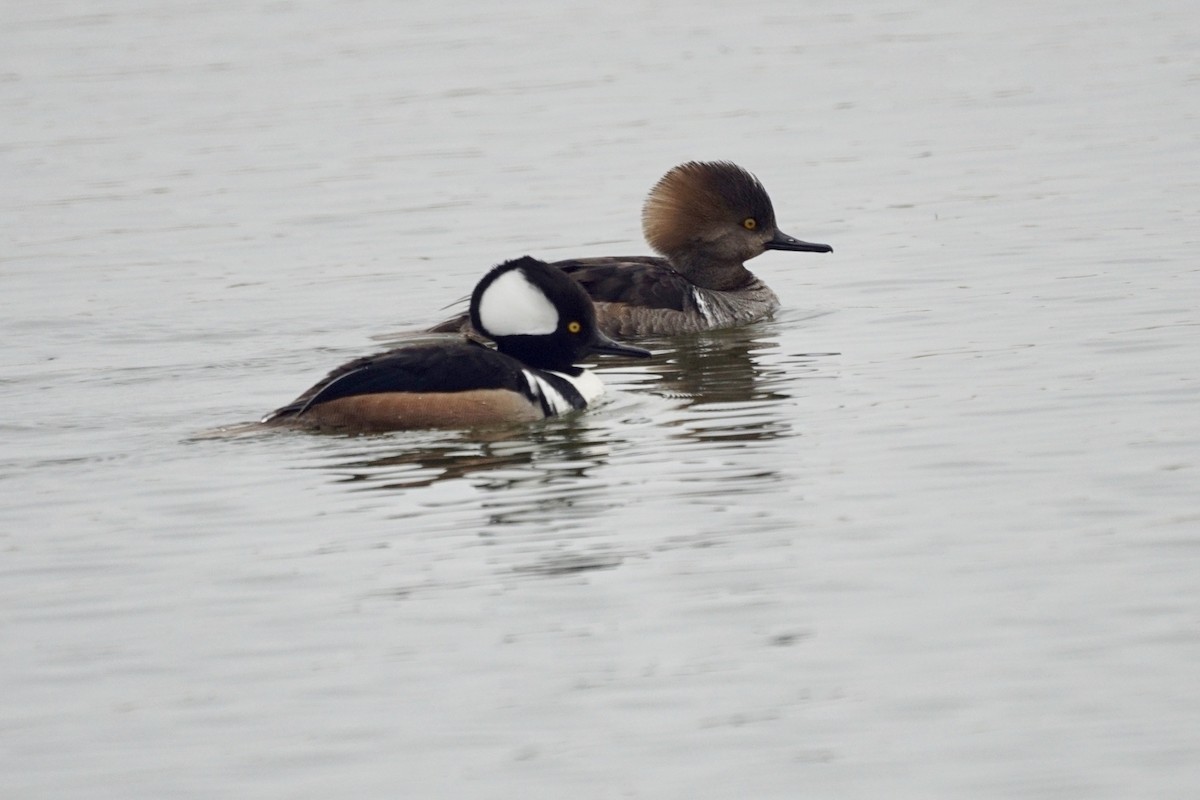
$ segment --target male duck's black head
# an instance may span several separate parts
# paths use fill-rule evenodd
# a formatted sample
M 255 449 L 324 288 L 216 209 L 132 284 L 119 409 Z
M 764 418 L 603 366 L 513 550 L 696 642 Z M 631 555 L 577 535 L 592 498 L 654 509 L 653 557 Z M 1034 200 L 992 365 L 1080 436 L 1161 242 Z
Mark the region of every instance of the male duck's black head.
M 769 249 L 815 252 L 832 252 L 830 245 L 805 242 L 785 234 L 777 228 L 773 206 L 765 189 L 754 175 L 731 162 L 689 162 L 671 169 L 651 190 L 643 209 L 643 229 L 648 243 L 685 274 L 728 267 L 736 270 L 746 261 Z M 744 276 L 730 276 L 730 280 L 744 280 Z M 732 288 L 718 285 L 711 288 Z
M 596 323 L 595 310 L 591 299 L 583 288 L 563 271 L 544 262 L 526 256 L 496 266 L 479 281 L 471 297 L 470 314 L 472 326 L 496 342 L 498 350 L 536 368 L 570 372 L 574 364 L 590 353 L 642 357 L 649 357 L 649 351 L 615 342 L 602 333 Z

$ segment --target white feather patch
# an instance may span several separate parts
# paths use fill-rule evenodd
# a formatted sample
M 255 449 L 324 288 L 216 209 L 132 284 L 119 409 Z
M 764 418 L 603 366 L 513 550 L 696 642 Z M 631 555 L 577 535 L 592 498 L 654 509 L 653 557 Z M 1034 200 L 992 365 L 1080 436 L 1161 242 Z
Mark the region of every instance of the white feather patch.
M 512 269 L 499 276 L 486 287 L 479 301 L 479 317 L 486 333 L 492 336 L 525 335 L 541 335 L 553 333 L 558 328 L 559 316 L 557 310 L 544 293 L 531 283 L 519 269 Z
M 530 370 L 523 370 L 525 376 L 534 395 L 544 399 L 549 407 L 551 415 L 558 415 L 573 411 L 573 406 L 565 396 L 549 382 L 540 377 L 534 372 Z
M 561 415 L 575 410 L 573 405 L 555 386 L 531 370 L 522 370 L 535 397 L 544 398 L 550 409 L 550 415 Z M 578 377 L 555 371 L 547 371 L 570 383 L 584 399 L 586 404 L 590 405 L 604 393 L 603 383 L 594 373 L 585 370 Z
M 700 288 L 696 287 L 692 289 L 693 298 L 702 317 L 707 324 L 713 324 L 715 319 L 712 312 L 709 304 L 707 300 L 704 296 Z
M 591 371 L 585 370 L 576 376 L 557 372 L 553 373 L 570 382 L 583 397 L 589 405 L 604 394 L 605 389 L 601 380 Z

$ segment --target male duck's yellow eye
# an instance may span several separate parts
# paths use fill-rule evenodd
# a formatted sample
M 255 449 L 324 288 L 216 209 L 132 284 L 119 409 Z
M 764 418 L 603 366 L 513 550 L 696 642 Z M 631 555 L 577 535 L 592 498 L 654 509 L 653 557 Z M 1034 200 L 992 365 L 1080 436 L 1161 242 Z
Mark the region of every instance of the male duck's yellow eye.
M 572 321 L 568 323 L 567 328 L 568 331 L 573 334 L 578 334 L 582 329 L 581 324 L 577 321 Z
M 744 227 L 748 230 L 755 230 L 758 224 L 756 219 L 752 217 L 747 217 L 749 218 L 744 219 L 742 223 Z

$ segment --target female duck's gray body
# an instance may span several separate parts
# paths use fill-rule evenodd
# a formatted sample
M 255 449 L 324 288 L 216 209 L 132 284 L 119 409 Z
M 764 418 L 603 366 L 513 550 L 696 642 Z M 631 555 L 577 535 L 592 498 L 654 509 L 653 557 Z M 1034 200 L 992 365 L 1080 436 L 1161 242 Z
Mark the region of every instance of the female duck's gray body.
M 439 341 L 414 343 L 353 361 L 336 369 L 289 404 L 264 417 L 262 424 L 355 433 L 424 428 L 461 428 L 532 421 L 585 408 L 604 391 L 598 377 L 574 364 L 590 353 L 646 357 L 650 352 L 611 341 L 596 326 L 593 304 L 578 284 L 543 262 L 527 257 L 493 267 L 474 288 L 469 312 L 474 327 L 496 342 L 496 350 L 460 337 L 439 337 Z
M 777 310 L 780 304 L 777 296 L 766 284 L 747 271 L 748 283 L 737 288 L 722 290 L 705 287 L 692 282 L 675 270 L 667 259 L 650 257 L 601 257 L 556 262 L 552 264 L 575 278 L 588 292 L 595 304 L 599 323 L 609 336 L 668 335 L 697 332 L 746 324 L 765 318 Z
M 776 294 L 744 266 L 744 262 L 770 249 L 790 251 L 832 252 L 830 245 L 803 242 L 778 230 L 771 201 L 761 183 L 750 173 L 730 162 L 689 162 L 671 169 L 652 189 L 643 208 L 643 229 L 649 245 L 662 256 L 602 257 L 565 260 L 551 264 L 574 277 L 594 299 L 599 327 L 610 336 L 669 335 L 740 325 L 763 319 L 780 307 Z M 468 327 L 465 315 L 434 326 L 433 331 L 456 331 Z

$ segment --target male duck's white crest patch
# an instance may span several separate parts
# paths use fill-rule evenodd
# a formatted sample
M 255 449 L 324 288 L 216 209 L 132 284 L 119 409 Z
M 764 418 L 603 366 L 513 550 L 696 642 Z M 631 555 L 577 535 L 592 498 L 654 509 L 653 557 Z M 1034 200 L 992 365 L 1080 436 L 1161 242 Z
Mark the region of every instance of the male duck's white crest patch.
M 479 317 L 485 332 L 491 336 L 528 335 L 541 335 L 553 333 L 558 328 L 559 314 L 555 307 L 542 291 L 529 281 L 520 269 L 512 269 L 499 276 L 486 287 L 479 301 Z

